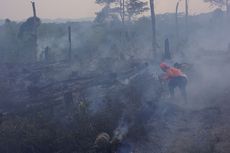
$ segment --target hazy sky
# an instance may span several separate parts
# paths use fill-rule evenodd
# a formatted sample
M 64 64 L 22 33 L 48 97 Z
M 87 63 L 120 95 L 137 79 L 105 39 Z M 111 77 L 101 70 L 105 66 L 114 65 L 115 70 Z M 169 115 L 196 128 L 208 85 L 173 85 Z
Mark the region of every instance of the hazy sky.
M 35 0 L 37 7 L 37 13 L 39 17 L 44 18 L 56 19 L 57 18 L 78 18 L 93 17 L 95 16 L 95 12 L 99 10 L 100 8 L 101 7 L 96 4 L 95 5 L 95 0 Z M 32 15 L 32 10 L 30 0 L 0 0 L 0 19 L 11 18 L 9 19 L 18 20 L 24 19 Z M 156 0 L 156 12 L 158 13 L 173 12 L 175 11 L 175 7 L 177 0 Z M 202 2 L 204 0 L 190 0 L 190 13 L 193 14 L 210 11 L 210 9 L 209 4 L 206 4 Z M 181 3 L 180 10 L 183 10 L 183 3 Z

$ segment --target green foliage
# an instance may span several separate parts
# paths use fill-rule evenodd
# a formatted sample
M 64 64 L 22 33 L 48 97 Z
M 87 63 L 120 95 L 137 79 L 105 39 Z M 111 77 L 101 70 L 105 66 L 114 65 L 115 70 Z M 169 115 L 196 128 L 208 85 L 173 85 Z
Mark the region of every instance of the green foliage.
M 140 0 L 110 0 L 96 0 L 96 3 L 101 4 L 105 5 L 104 6 L 101 11 L 97 13 L 97 16 L 95 20 L 97 23 L 101 23 L 110 22 L 110 21 L 115 19 L 116 20 L 120 19 L 121 20 L 125 19 L 126 17 L 130 20 L 129 21 L 135 17 L 149 10 L 148 6 L 147 8 L 148 3 Z
M 143 13 L 149 10 L 149 7 L 147 6 L 148 4 L 148 2 L 143 2 L 139 0 L 128 0 L 127 2 L 126 0 L 126 5 L 127 15 L 130 21 L 133 17 L 134 17 Z

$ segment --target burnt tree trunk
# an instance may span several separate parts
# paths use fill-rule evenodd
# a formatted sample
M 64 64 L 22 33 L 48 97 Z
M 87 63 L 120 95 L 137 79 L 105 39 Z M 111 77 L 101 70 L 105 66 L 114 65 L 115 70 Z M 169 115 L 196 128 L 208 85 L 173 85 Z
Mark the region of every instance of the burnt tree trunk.
M 68 29 L 68 35 L 69 47 L 68 58 L 71 62 L 72 54 L 72 43 L 71 30 L 71 26 L 69 26 Z
M 30 2 L 32 3 L 33 15 L 33 23 L 34 21 L 33 26 L 34 26 L 33 29 L 33 34 L 32 34 L 34 38 L 34 48 L 32 60 L 35 62 L 36 62 L 37 58 L 37 16 L 35 2 Z
M 178 0 L 176 7 L 176 12 L 175 21 L 176 35 L 176 48 L 178 51 L 179 46 L 178 48 L 179 42 L 179 31 L 178 18 L 178 10 L 179 6 L 179 2 Z
M 123 19 L 123 24 L 125 21 L 125 0 L 122 0 L 123 5 L 122 9 Z
M 185 0 L 185 23 L 186 33 L 188 33 L 188 14 L 189 16 L 188 7 L 188 0 Z
M 47 46 L 44 51 L 44 58 L 45 62 L 49 62 L 50 61 L 49 54 L 49 47 Z
M 125 21 L 125 0 L 120 0 L 120 15 L 122 23 L 123 25 Z
M 156 22 L 155 13 L 155 9 L 154 0 L 150 0 L 150 7 L 151 15 L 152 29 L 152 38 L 153 36 L 152 40 L 153 38 L 152 42 L 152 46 L 154 54 L 155 56 L 156 54 Z
M 178 32 L 179 34 L 178 29 L 179 31 L 178 26 L 178 10 L 179 6 L 179 2 L 178 0 L 176 7 L 176 16 L 175 20 L 176 24 L 176 37 L 178 40 L 178 34 L 179 36 Z
M 167 38 L 165 41 L 165 53 L 164 58 L 167 59 L 171 59 L 171 56 L 169 43 L 169 39 Z
M 30 2 L 32 3 L 33 13 L 33 17 L 36 18 L 37 17 L 36 13 L 36 9 L 35 2 Z

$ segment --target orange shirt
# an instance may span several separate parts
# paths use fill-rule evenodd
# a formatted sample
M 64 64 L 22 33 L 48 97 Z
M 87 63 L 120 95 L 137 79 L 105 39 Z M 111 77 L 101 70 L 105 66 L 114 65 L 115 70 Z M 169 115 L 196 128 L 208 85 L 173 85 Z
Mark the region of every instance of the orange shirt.
M 183 74 L 181 70 L 173 67 L 171 67 L 167 69 L 165 75 L 164 73 L 163 79 L 169 79 L 174 77 L 178 77 L 181 76 L 186 77 L 186 75 L 184 73 Z

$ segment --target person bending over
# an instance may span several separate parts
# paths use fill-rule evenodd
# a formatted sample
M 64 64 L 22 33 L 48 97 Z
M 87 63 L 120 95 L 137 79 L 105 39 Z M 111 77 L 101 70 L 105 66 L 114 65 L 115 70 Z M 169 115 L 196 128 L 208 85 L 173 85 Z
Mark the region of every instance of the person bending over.
M 173 67 L 171 67 L 165 63 L 161 63 L 160 66 L 161 70 L 165 72 L 160 78 L 162 80 L 166 80 L 170 81 L 168 83 L 168 85 L 170 93 L 170 95 L 173 99 L 174 97 L 174 91 L 176 87 L 180 87 L 179 88 L 183 97 L 186 102 L 187 102 L 187 94 L 186 90 L 187 82 L 187 78 L 186 74 L 183 73 L 180 69 Z

